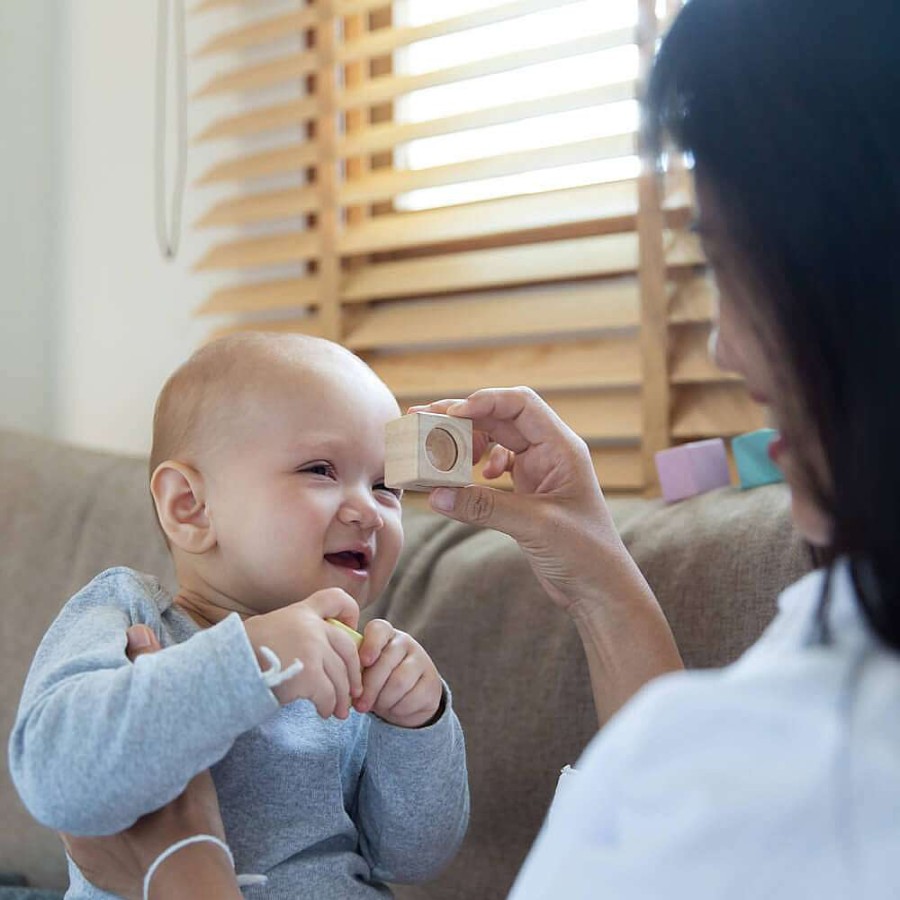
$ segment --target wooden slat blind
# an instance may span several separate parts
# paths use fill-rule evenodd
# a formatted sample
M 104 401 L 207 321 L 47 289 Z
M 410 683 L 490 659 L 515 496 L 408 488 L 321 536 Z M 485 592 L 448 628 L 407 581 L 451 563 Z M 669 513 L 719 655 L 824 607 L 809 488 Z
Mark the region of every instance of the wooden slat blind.
M 471 36 L 482 28 L 505 28 L 564 7 L 583 9 L 586 0 L 490 0 L 471 11 L 438 4 L 440 19 L 404 24 L 385 0 L 314 0 L 291 9 L 243 0 L 255 17 L 239 27 L 217 28 L 216 18 L 242 0 L 207 0 L 195 9 L 205 35 L 195 55 L 218 69 L 194 94 L 195 105 L 232 97 L 233 111 L 212 121 L 195 138 L 196 142 L 231 141 L 196 183 L 216 186 L 223 199 L 213 202 L 195 227 L 221 230 L 221 237 L 197 263 L 198 271 L 224 273 L 197 313 L 218 317 L 212 333 L 254 328 L 300 331 L 339 340 L 367 360 L 405 404 L 464 393 L 485 385 L 531 384 L 588 440 L 605 490 L 631 493 L 653 491 L 652 452 L 679 440 L 735 433 L 760 425 L 741 383 L 715 371 L 705 354 L 714 300 L 697 243 L 686 231 L 692 201 L 682 177 L 663 195 L 651 172 L 604 176 L 602 166 L 635 160 L 641 150 L 633 123 L 571 138 L 542 123 L 541 117 L 600 116 L 638 98 L 660 27 L 654 0 L 633 0 L 636 26 L 601 28 L 588 19 L 569 34 L 513 51 L 505 41 L 487 57 L 437 61 L 432 69 L 410 71 L 403 56 L 424 42 Z M 596 83 L 558 83 L 553 91 L 480 97 L 481 84 L 571 59 L 636 47 L 642 62 Z M 415 168 L 406 164 L 406 150 L 417 142 L 481 133 L 476 154 Z M 406 98 L 455 85 L 464 87 L 471 102 L 422 120 L 403 118 Z M 414 208 L 406 197 L 459 187 L 485 189 L 487 199 Z M 531 122 L 546 128 L 539 141 L 503 152 L 495 146 L 493 131 Z M 596 165 L 583 180 L 541 189 L 509 179 L 562 173 Z M 288 99 L 276 93 L 293 85 L 307 88 Z M 234 139 L 249 144 L 235 152 Z

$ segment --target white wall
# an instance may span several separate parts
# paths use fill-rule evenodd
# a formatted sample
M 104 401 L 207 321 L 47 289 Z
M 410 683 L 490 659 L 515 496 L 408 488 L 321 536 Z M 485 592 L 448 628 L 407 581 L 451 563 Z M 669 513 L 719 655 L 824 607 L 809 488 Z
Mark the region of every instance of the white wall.
M 231 235 L 196 231 L 191 224 L 219 198 L 235 193 L 237 185 L 196 189 L 190 183 L 213 162 L 285 140 L 284 134 L 223 146 L 222 142 L 191 146 L 180 253 L 174 261 L 165 261 L 158 250 L 154 222 L 154 101 L 158 0 L 0 0 L 0 192 L 0 256 L 4 288 L 0 295 L 0 427 L 17 427 L 87 446 L 134 453 L 148 452 L 154 399 L 166 377 L 221 321 L 194 318 L 193 311 L 219 284 L 235 283 L 236 273 L 203 274 L 191 270 L 211 242 Z M 301 0 L 263 0 L 188 16 L 188 50 L 196 50 L 212 36 L 254 18 L 267 17 L 299 7 Z M 189 103 L 189 134 L 197 134 L 213 117 L 246 110 L 240 95 Z M 222 69 L 259 61 L 251 50 L 238 56 L 190 60 L 188 73 L 191 92 Z M 300 84 L 274 90 L 264 101 L 277 102 L 297 95 Z M 297 39 L 277 47 L 274 52 L 296 49 Z M 174 96 L 169 92 L 170 123 L 174 123 Z
M 56 155 L 59 109 L 57 64 L 59 32 L 54 0 L 3 0 L 0 4 L 0 142 L 0 266 L 2 285 L 0 300 L 0 426 L 44 434 L 51 431 L 55 377 L 53 332 L 54 318 L 54 286 L 57 246 L 54 226 L 58 189 Z
M 198 236 L 185 227 L 180 255 L 173 262 L 163 260 L 157 248 L 154 227 L 153 135 L 156 11 L 155 1 L 69 0 L 63 5 L 64 81 L 59 155 L 61 166 L 58 387 L 55 423 L 56 436 L 79 444 L 140 453 L 148 450 L 153 402 L 165 378 L 198 344 L 208 327 L 190 314 L 203 295 L 204 282 L 191 276 L 190 267 L 198 254 Z M 193 202 L 184 209 L 186 226 L 198 216 Z

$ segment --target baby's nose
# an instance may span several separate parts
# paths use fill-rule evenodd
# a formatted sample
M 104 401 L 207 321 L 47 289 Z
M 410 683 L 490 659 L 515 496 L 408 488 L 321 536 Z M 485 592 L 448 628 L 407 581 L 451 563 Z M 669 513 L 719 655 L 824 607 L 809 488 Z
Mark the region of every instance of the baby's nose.
M 374 499 L 367 491 L 367 495 L 355 495 L 349 498 L 343 503 L 339 512 L 339 516 L 343 522 L 366 528 L 380 528 L 383 524 L 383 520 Z

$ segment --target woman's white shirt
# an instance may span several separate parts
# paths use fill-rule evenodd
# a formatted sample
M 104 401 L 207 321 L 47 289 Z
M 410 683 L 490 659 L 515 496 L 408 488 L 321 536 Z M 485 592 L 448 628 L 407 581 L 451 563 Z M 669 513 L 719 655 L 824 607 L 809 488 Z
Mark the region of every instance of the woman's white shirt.
M 900 897 L 900 657 L 879 643 L 860 616 L 847 564 L 841 562 L 834 569 L 829 617 L 834 641 L 825 647 L 816 640 L 816 614 L 826 575 L 816 571 L 786 590 L 779 598 L 780 612 L 759 641 L 733 665 L 725 669 L 677 673 L 657 679 L 636 695 L 591 742 L 555 802 L 510 895 L 510 900 L 609 898 L 616 900 L 776 900 L 864 900 Z

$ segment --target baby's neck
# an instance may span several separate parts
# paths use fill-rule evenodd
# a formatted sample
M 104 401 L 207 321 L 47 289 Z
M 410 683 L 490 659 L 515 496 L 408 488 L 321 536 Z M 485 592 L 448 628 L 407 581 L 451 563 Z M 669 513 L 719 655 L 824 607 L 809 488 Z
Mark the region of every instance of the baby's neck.
M 244 612 L 223 607 L 211 602 L 205 597 L 192 590 L 180 586 L 173 599 L 175 604 L 184 612 L 198 625 L 202 628 L 211 627 L 224 619 L 233 612 L 237 611 L 243 620 L 250 616 Z

